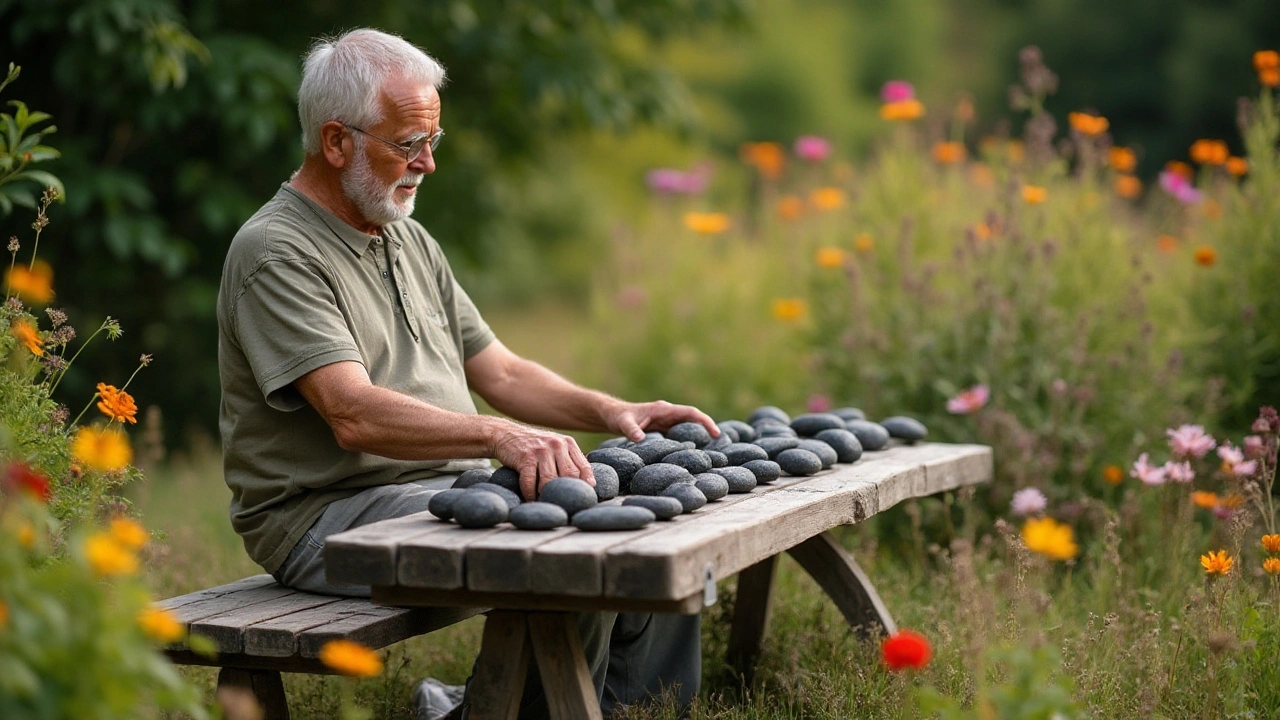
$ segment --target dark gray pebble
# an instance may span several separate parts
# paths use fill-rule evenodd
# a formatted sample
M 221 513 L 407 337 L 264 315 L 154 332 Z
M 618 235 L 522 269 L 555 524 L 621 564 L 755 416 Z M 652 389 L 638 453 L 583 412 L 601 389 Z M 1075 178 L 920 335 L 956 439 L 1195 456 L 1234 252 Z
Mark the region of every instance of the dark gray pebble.
M 927 428 L 919 421 L 913 418 L 904 416 L 894 416 L 880 420 L 880 425 L 886 429 L 890 436 L 901 439 L 910 444 L 924 439 L 927 435 Z
M 765 459 L 766 460 L 754 460 L 743 465 L 742 468 L 752 473 L 757 484 L 767 484 L 776 480 L 780 477 L 782 471 L 778 463 L 774 461 Z
M 828 429 L 817 434 L 816 439 L 824 442 L 832 447 L 837 455 L 837 462 L 844 463 L 852 463 L 860 459 L 863 451 L 862 445 L 854 434 L 844 429 Z
M 858 419 L 859 420 L 866 419 L 865 413 L 861 409 L 853 407 L 843 407 L 835 409 L 830 412 L 846 421 Z
M 694 481 L 695 487 L 700 490 L 709 502 L 713 502 L 723 498 L 728 494 L 729 488 L 727 479 L 720 475 L 710 472 L 695 475 Z
M 724 467 L 728 465 L 728 458 L 724 453 L 713 450 L 704 450 L 704 451 L 712 463 L 712 468 Z
M 692 482 L 692 474 L 684 468 L 676 465 L 661 463 L 654 463 L 639 470 L 632 478 L 631 491 L 638 495 L 658 495 L 669 486 L 677 482 Z
M 687 449 L 673 453 L 662 458 L 661 463 L 673 464 L 684 468 L 692 474 L 704 473 L 712 467 L 712 460 L 705 451 L 694 449 Z
M 673 497 L 681 503 L 684 513 L 691 513 L 706 505 L 708 498 L 698 489 L 694 483 L 682 483 L 674 483 L 662 492 L 660 496 Z
M 518 471 L 509 467 L 504 466 L 495 470 L 489 477 L 488 482 L 510 490 L 518 495 L 520 492 L 519 483 L 520 475 Z
M 826 429 L 844 429 L 845 421 L 835 414 L 829 413 L 808 413 L 794 417 L 789 425 L 799 436 L 811 437 Z
M 481 483 L 466 489 L 467 492 L 486 492 L 497 495 L 506 503 L 509 509 L 515 507 L 523 502 L 522 498 L 516 493 L 504 487 L 491 483 Z
M 660 520 L 669 520 L 683 513 L 683 505 L 676 498 L 661 496 L 636 496 L 626 497 L 622 502 L 622 506 L 636 506 L 648 509 Z
M 865 420 L 852 420 L 846 422 L 846 429 L 856 436 L 865 452 L 879 450 L 886 446 L 890 438 L 889 433 L 884 427 L 877 423 Z
M 834 465 L 838 460 L 838 454 L 832 446 L 825 442 L 817 439 L 806 438 L 800 440 L 798 447 L 811 452 L 818 456 L 822 464 L 822 469 L 827 469 Z
M 453 520 L 461 526 L 468 528 L 485 528 L 492 527 L 506 520 L 509 510 L 508 504 L 496 493 L 468 489 L 452 503 Z
M 726 426 L 734 429 L 737 433 L 737 439 L 733 442 L 752 442 L 757 436 L 757 432 L 753 426 L 745 422 L 738 420 L 730 420 L 722 423 L 722 426 Z
M 645 465 L 644 460 L 630 450 L 619 448 L 602 448 L 593 451 L 587 455 L 588 462 L 601 463 L 612 466 L 617 473 L 619 481 L 619 493 L 628 493 L 632 476 Z
M 767 426 L 762 426 L 756 440 L 774 437 L 795 438 L 799 437 L 797 433 L 788 426 L 776 425 L 769 425 Z
M 766 460 L 753 460 L 740 467 L 734 466 L 714 469 L 709 473 L 719 475 L 725 479 L 730 493 L 743 493 L 750 492 L 757 484 L 757 475 L 748 467 L 760 463 L 768 463 L 776 468 L 776 463 Z M 777 479 L 776 475 L 771 479 Z
M 690 422 L 684 422 L 671 427 L 666 434 L 667 438 L 682 442 L 693 442 L 698 449 L 711 442 L 712 438 L 709 431 L 700 423 Z
M 620 493 L 620 483 L 617 471 L 609 464 L 592 462 L 591 465 L 595 479 L 595 490 L 597 498 L 602 501 L 612 499 Z
M 729 421 L 716 423 L 721 431 L 721 437 L 728 437 L 728 442 L 736 442 L 740 441 L 740 436 L 737 428 L 733 422 Z
M 477 468 L 463 471 L 451 486 L 452 489 L 464 489 L 479 483 L 489 482 L 490 478 L 495 471 L 493 469 Z
M 747 422 L 753 425 L 760 419 L 769 418 L 777 421 L 783 424 L 789 424 L 791 419 L 787 413 L 779 408 L 774 406 L 762 406 L 753 411 L 748 418 Z
M 451 488 L 438 492 L 430 498 L 428 505 L 428 512 L 443 520 L 448 520 L 453 517 L 452 510 L 453 503 L 464 493 L 464 489 L 458 488 Z
M 516 527 L 523 530 L 547 530 L 563 526 L 569 523 L 569 514 L 560 506 L 545 502 L 528 502 L 510 510 L 507 519 Z
M 759 459 L 764 460 L 768 460 L 768 453 L 760 446 L 748 443 L 734 443 L 722 450 L 728 460 L 729 464 L 734 466 L 741 465 L 749 461 Z
M 721 435 L 715 438 L 701 449 L 705 451 L 719 451 L 733 442 L 735 442 L 728 433 L 722 431 Z
M 642 459 L 646 465 L 658 462 L 665 456 L 686 448 L 682 442 L 662 438 L 658 439 L 648 440 L 631 447 L 631 451 Z
M 781 469 L 790 475 L 797 476 L 805 476 L 814 474 L 822 469 L 822 461 L 817 455 L 807 450 L 797 448 L 784 451 L 777 456 L 777 463 Z
M 578 513 L 572 519 L 572 523 L 576 528 L 586 531 L 618 531 L 639 529 L 654 521 L 656 517 L 654 513 L 646 508 L 633 506 L 599 506 Z
M 600 443 L 597 447 L 597 449 L 619 448 L 624 446 L 630 442 L 626 437 L 620 436 L 618 437 L 610 438 Z
M 584 510 L 597 504 L 598 500 L 594 489 L 584 481 L 578 478 L 566 477 L 557 477 L 543 484 L 537 500 L 560 506 L 572 517 L 578 512 Z
M 765 450 L 769 459 L 776 459 L 777 455 L 782 451 L 798 447 L 800 441 L 794 437 L 770 437 L 766 436 L 757 439 L 754 444 Z

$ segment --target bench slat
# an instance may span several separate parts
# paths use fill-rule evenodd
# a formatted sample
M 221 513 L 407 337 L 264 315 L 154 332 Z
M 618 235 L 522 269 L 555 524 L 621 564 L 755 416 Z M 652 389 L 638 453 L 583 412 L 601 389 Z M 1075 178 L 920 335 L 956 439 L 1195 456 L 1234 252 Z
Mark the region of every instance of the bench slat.
M 397 568 L 398 545 L 408 539 L 439 532 L 456 526 L 449 522 L 439 520 L 428 512 L 380 522 L 376 524 L 352 529 L 327 538 L 325 542 L 325 577 L 335 583 L 351 582 L 358 585 L 395 583 Z M 350 581 L 351 576 L 359 576 L 364 580 Z
M 158 602 L 157 606 L 171 611 L 201 601 L 219 597 L 244 590 L 277 584 L 270 574 L 261 574 L 246 578 L 227 584 L 194 592 L 187 594 L 166 599 Z
M 203 618 L 189 625 L 190 631 L 210 638 L 215 641 L 221 653 L 239 653 L 244 651 L 243 634 L 248 626 L 267 620 L 289 615 L 298 611 L 328 605 L 341 601 L 340 597 L 306 593 L 286 589 L 286 594 L 271 600 L 228 609 L 221 613 Z
M 221 593 L 171 610 L 174 618 L 190 626 L 206 618 L 221 614 L 235 609 L 270 602 L 294 593 L 294 590 L 275 584 L 273 580 L 271 585 L 255 587 L 228 593 Z
M 370 605 L 366 610 L 334 622 L 302 632 L 297 637 L 299 655 L 304 658 L 316 658 L 324 644 L 332 640 L 344 638 L 377 649 L 408 638 L 443 628 L 484 612 L 483 608 L 428 608 L 416 610 L 408 610 L 401 608 L 380 608 Z M 390 611 L 379 615 L 380 610 Z

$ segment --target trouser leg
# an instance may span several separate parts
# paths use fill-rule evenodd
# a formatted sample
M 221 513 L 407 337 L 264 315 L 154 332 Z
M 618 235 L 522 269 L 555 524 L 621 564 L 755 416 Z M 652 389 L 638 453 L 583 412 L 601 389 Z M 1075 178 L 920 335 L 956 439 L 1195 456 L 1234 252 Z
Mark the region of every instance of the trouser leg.
M 660 613 L 620 613 L 611 632 L 608 669 L 602 696 L 602 710 L 607 717 L 617 707 L 638 703 L 670 692 L 683 712 L 691 705 L 700 688 L 701 676 L 701 616 Z

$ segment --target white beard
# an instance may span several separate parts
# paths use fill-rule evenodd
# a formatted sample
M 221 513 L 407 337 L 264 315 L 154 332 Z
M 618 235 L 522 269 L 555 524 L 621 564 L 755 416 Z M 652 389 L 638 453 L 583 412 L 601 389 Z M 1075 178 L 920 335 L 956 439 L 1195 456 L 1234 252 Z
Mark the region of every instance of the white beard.
M 361 147 L 357 146 L 352 165 L 341 175 L 340 182 L 344 193 L 356 206 L 365 221 L 380 227 L 408 218 L 413 213 L 415 196 L 411 195 L 402 203 L 398 203 L 395 197 L 396 188 L 401 185 L 411 184 L 417 186 L 424 175 L 417 173 L 407 173 L 390 186 L 383 186 L 374 173 L 369 159 Z

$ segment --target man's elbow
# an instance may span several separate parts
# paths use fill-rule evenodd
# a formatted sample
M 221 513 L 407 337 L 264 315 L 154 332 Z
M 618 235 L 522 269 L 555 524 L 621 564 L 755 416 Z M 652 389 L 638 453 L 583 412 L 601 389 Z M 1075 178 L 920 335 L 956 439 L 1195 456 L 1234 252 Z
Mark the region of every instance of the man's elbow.
M 338 446 L 345 451 L 352 452 L 364 452 L 368 446 L 368 434 L 359 422 L 344 418 L 336 418 L 329 422 Z

